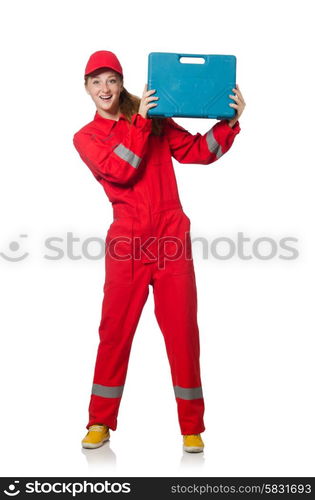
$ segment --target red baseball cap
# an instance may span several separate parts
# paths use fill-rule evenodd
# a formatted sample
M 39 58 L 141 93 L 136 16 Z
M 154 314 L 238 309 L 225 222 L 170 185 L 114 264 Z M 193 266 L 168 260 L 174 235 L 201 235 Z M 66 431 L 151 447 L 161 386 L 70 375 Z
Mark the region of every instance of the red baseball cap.
M 115 71 L 123 76 L 123 73 L 121 65 L 118 59 L 114 53 L 110 51 L 105 51 L 101 50 L 93 53 L 90 57 L 87 63 L 85 70 L 85 76 L 100 68 L 105 67 L 109 68 Z

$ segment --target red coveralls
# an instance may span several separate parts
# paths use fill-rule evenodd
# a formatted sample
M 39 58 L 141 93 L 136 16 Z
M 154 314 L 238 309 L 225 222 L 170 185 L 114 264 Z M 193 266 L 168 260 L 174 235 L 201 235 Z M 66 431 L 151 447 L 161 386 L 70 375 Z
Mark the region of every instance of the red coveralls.
M 228 151 L 240 130 L 239 121 L 231 129 L 226 120 L 219 121 L 205 134 L 192 135 L 170 118 L 164 120 L 165 126 L 163 136 L 151 135 L 152 120 L 135 113 L 130 124 L 122 113 L 118 121 L 104 118 L 96 111 L 94 120 L 79 130 L 73 137 L 74 145 L 83 160 L 103 187 L 113 207 L 113 219 L 106 236 L 105 277 L 102 313 L 99 329 L 100 341 L 97 354 L 89 411 L 89 421 L 86 427 L 95 424 L 103 424 L 114 430 L 117 426 L 117 417 L 124 386 L 133 337 L 151 285 L 154 293 L 155 314 L 165 342 L 176 400 L 181 434 L 198 434 L 205 430 L 203 419 L 204 409 L 199 360 L 199 334 L 197 320 L 197 299 L 194 267 L 191 253 L 190 220 L 184 212 L 179 197 L 171 156 L 181 163 L 194 164 L 210 164 Z

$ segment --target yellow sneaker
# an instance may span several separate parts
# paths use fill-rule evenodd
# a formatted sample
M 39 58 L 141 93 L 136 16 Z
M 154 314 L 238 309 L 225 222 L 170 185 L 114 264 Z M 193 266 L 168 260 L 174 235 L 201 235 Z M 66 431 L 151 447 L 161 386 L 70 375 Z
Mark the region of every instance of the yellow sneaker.
M 195 453 L 202 452 L 204 448 L 204 444 L 200 434 L 194 434 L 190 435 L 183 435 L 183 447 L 185 451 L 191 453 Z
M 97 448 L 101 446 L 107 441 L 108 441 L 110 436 L 109 429 L 107 426 L 101 425 L 93 425 L 89 427 L 88 432 L 84 438 L 81 442 L 83 448 Z

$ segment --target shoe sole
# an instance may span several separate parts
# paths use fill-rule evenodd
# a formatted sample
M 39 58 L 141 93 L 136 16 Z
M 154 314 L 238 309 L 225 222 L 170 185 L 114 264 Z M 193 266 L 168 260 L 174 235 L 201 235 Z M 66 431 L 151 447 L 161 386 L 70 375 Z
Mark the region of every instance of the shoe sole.
M 103 444 L 109 440 L 109 437 L 105 438 L 105 439 L 98 443 L 85 443 L 83 442 L 81 443 L 83 448 L 89 449 L 93 449 L 101 447 Z
M 189 453 L 197 453 L 205 451 L 203 447 L 190 447 L 184 446 L 184 451 L 188 452 Z

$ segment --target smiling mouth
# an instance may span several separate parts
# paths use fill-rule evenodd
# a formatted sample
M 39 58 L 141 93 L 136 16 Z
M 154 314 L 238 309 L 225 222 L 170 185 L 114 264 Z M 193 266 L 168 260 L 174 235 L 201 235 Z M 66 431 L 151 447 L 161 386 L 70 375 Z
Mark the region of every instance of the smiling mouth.
M 102 101 L 110 101 L 112 97 L 112 95 L 108 96 L 99 96 Z

